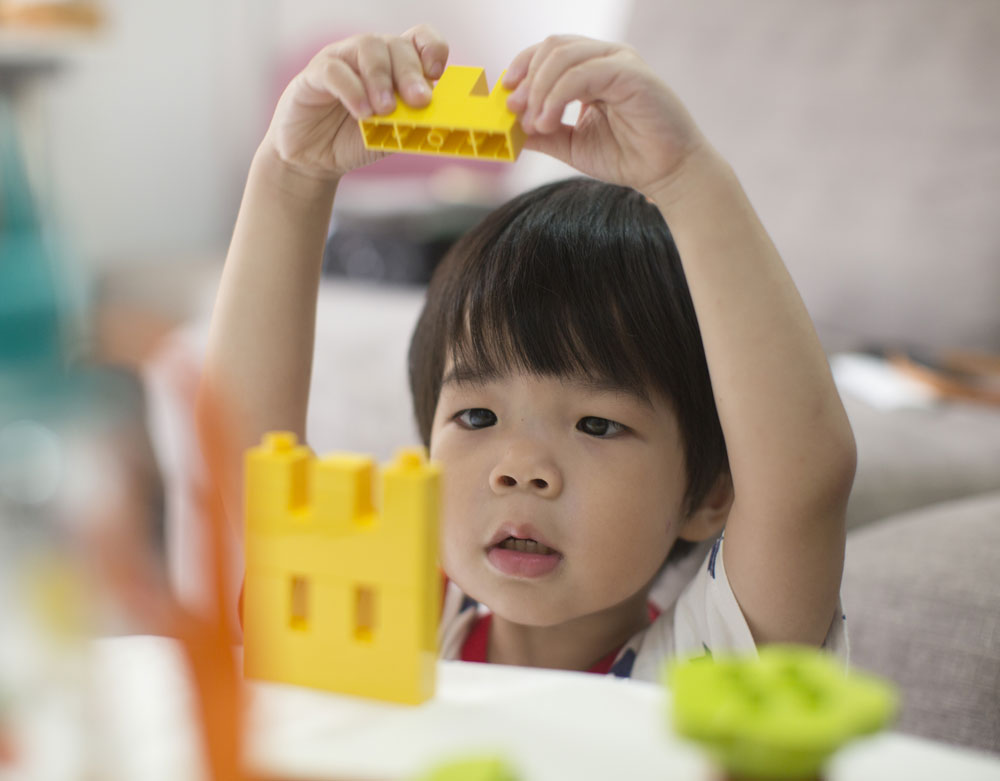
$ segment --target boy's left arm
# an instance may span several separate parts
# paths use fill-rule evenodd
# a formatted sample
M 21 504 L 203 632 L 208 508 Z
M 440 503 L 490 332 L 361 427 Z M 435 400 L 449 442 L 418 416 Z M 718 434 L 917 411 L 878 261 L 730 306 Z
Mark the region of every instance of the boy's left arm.
M 784 264 L 731 169 L 706 140 L 673 94 L 628 47 L 571 37 L 551 38 L 519 55 L 508 69 L 505 84 L 517 87 L 508 104 L 519 113 L 529 136 L 525 146 L 549 153 L 590 175 L 639 189 L 661 209 L 676 241 L 699 321 L 717 405 L 728 448 L 735 498 L 726 527 L 725 566 L 734 592 L 757 642 L 822 643 L 835 614 L 843 566 L 846 503 L 854 477 L 856 455 L 853 435 L 812 322 Z M 585 104 L 575 128 L 561 125 L 562 109 L 574 98 Z
M 845 511 L 855 472 L 856 456 L 854 437 L 813 324 L 785 266 L 728 165 L 713 153 L 706 153 L 666 188 L 651 194 L 670 225 L 681 256 L 702 333 L 714 394 L 728 449 L 735 497 L 726 526 L 725 565 L 732 588 L 757 642 L 803 642 L 819 645 L 827 634 L 839 597 L 845 540 Z

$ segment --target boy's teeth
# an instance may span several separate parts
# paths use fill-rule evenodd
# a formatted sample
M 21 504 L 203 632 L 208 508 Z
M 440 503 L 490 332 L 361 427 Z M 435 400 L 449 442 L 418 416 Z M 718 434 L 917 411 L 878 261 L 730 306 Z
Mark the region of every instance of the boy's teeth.
M 509 537 L 499 544 L 500 548 L 522 552 L 546 555 L 554 553 L 554 550 L 534 540 L 528 539 L 520 539 Z

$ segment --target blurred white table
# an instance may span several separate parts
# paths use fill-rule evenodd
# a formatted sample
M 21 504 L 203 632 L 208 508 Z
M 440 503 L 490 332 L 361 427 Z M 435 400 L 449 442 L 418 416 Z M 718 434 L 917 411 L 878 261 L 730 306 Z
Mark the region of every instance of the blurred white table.
M 500 754 L 519 770 L 524 781 L 608 779 L 613 778 L 706 781 L 713 776 L 699 751 L 677 739 L 665 725 L 666 694 L 659 686 L 587 674 L 442 661 L 436 697 L 420 707 L 396 706 L 281 685 L 253 683 L 249 686 L 248 749 L 254 768 L 288 779 L 407 778 L 445 758 L 479 751 Z M 177 647 L 169 640 L 150 637 L 125 637 L 97 641 L 93 659 L 94 681 L 100 696 L 101 739 L 117 749 L 109 777 L 156 779 L 198 778 L 198 755 L 188 683 Z M 888 733 L 857 743 L 840 753 L 829 768 L 828 781 L 881 781 L 902 777 L 910 781 L 1000 781 L 1000 758 L 896 733 Z

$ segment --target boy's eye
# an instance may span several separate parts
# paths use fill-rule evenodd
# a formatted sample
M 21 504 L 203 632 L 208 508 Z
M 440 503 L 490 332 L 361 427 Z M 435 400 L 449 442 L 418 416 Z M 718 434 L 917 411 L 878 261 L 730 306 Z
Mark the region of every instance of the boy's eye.
M 603 438 L 609 438 L 625 430 L 625 426 L 614 421 L 599 417 L 589 416 L 581 419 L 577 424 L 577 429 L 591 436 Z
M 464 427 L 470 429 L 479 429 L 488 427 L 496 424 L 497 418 L 493 412 L 487 409 L 481 408 L 474 408 L 461 411 L 452 418 L 457 421 Z

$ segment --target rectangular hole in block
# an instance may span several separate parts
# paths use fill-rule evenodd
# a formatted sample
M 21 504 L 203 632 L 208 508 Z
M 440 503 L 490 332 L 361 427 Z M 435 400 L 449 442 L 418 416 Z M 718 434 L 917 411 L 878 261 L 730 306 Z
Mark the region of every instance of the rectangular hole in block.
M 411 148 L 409 139 L 415 128 L 411 125 L 397 124 L 394 129 L 396 143 L 398 148 L 402 150 Z
M 355 637 L 357 641 L 369 643 L 373 641 L 377 618 L 376 594 L 373 588 L 365 586 L 358 586 L 355 590 Z
M 480 157 L 505 159 L 509 159 L 510 155 L 507 149 L 504 136 L 501 134 L 486 134 L 481 140 L 477 138 L 477 150 Z
M 364 123 L 363 127 L 366 141 L 369 146 L 377 148 L 383 148 L 387 146 L 395 147 L 396 145 L 392 126 L 380 125 L 373 123 Z
M 439 148 L 440 152 L 446 154 L 465 154 L 465 149 L 468 145 L 468 133 L 465 131 L 449 131 L 443 142 Z
M 418 151 L 423 149 L 428 133 L 428 128 L 422 127 L 414 127 L 407 135 L 405 139 L 404 149 L 414 151 Z
M 290 585 L 290 628 L 299 631 L 307 631 L 309 622 L 309 582 L 303 577 L 292 577 Z

